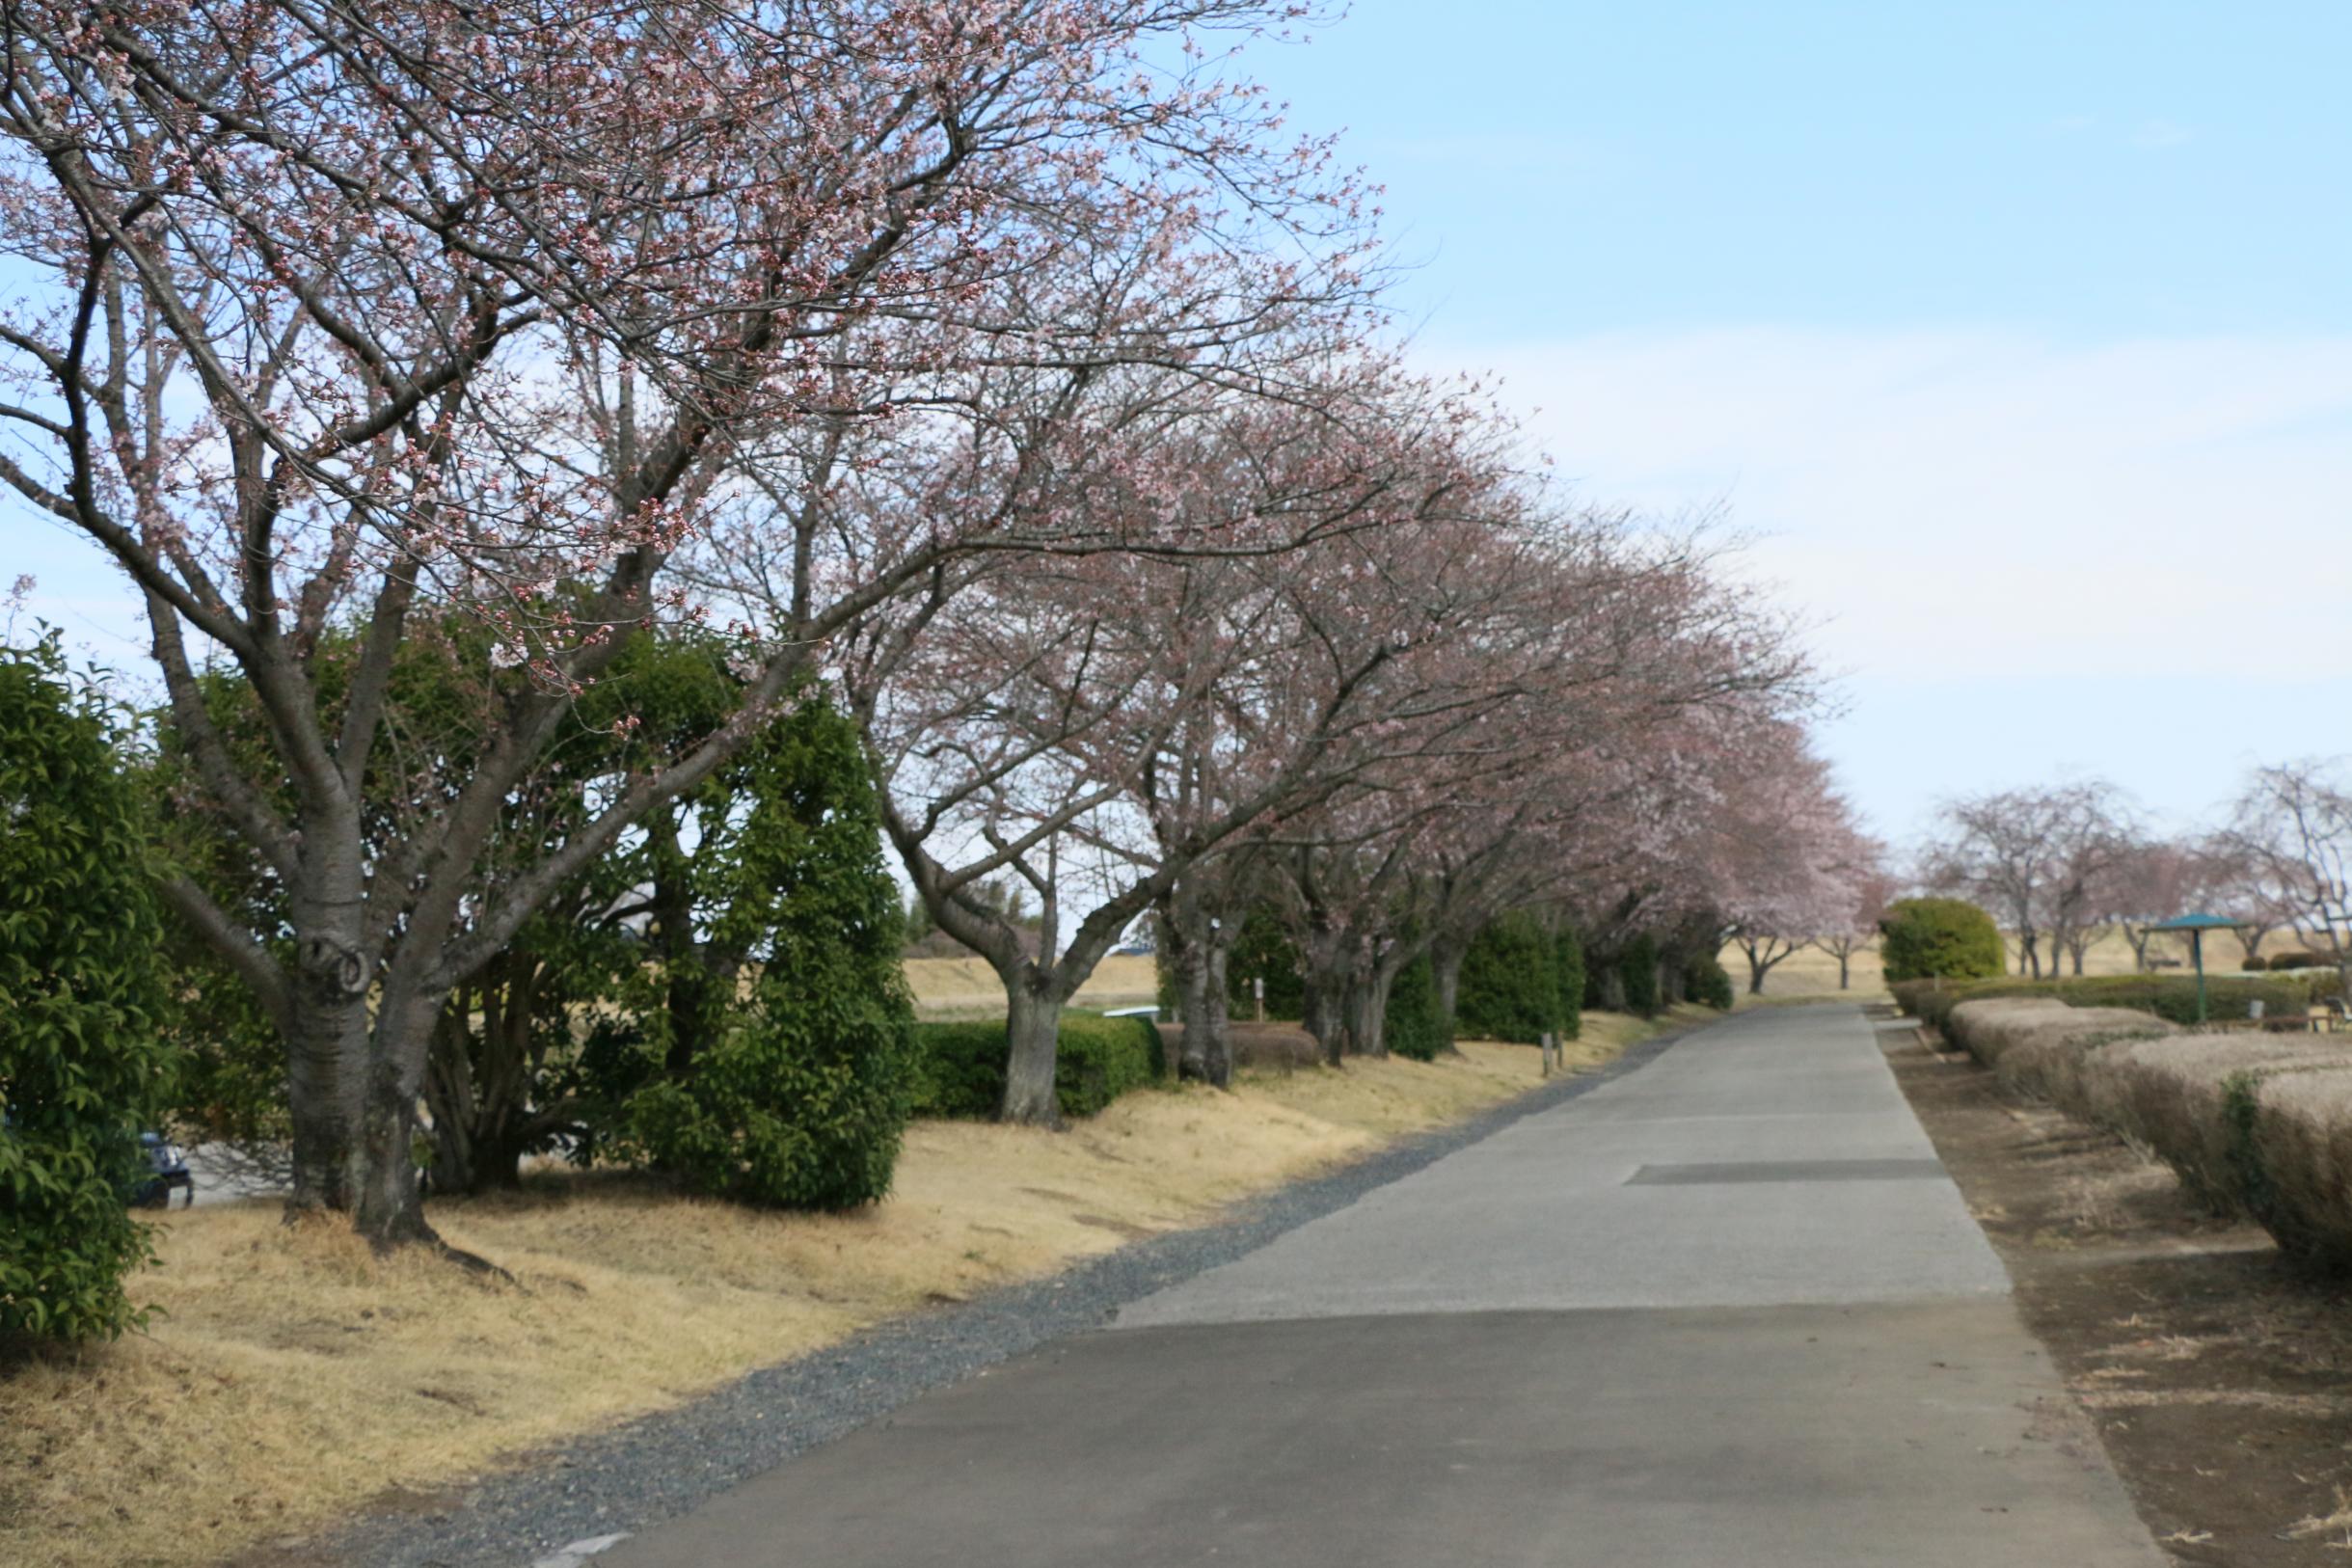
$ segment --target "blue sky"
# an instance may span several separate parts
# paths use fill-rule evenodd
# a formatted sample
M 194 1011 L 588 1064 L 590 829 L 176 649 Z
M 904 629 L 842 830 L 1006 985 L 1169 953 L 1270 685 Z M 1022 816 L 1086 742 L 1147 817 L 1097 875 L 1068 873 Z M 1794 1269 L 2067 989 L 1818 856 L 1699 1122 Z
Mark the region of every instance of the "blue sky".
M 1717 505 L 1754 539 L 1742 563 L 1815 624 L 1813 645 L 1841 681 L 1845 712 L 1823 732 L 1852 794 L 1882 832 L 1907 839 L 1947 794 L 2061 775 L 2108 774 L 2176 824 L 2201 817 L 2255 760 L 2350 750 L 2352 620 L 2352 216 L 2344 172 L 2352 145 L 2352 7 L 2312 4 L 1449 4 L 1365 0 L 1305 48 L 1254 47 L 1248 58 L 1307 126 L 1345 127 L 1345 149 L 1381 182 L 1424 364 L 1492 368 L 1583 495 L 1673 512 Z
M 1522 3 L 1365 0 L 1306 46 L 1254 43 L 1244 64 L 1381 181 L 1419 359 L 1434 368 L 1492 368 L 1582 494 L 1673 515 L 1715 506 L 1753 538 L 1741 565 L 1804 616 L 1846 706 L 1823 736 L 1858 805 L 1890 837 L 1913 835 L 1942 795 L 2065 774 L 2106 773 L 2176 823 L 2195 820 L 2257 759 L 2352 750 L 2352 213 L 2344 175 L 2352 149 L 2352 5 Z M 0 579 L 29 569 L 43 580 L 35 607 L 102 657 L 135 662 L 126 599 L 77 540 L 21 521 L 9 526 Z

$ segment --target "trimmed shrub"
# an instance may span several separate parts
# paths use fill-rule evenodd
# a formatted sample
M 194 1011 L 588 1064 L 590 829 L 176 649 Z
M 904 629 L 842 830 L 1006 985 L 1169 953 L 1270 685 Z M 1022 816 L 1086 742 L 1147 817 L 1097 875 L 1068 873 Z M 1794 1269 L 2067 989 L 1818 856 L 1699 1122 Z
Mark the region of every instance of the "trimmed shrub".
M 1690 958 L 1685 969 L 1685 990 L 1689 999 L 1719 1012 L 1728 1012 L 1736 1005 L 1732 977 L 1716 957 L 1702 954 Z
M 151 1256 L 147 1230 L 131 1218 L 125 1202 L 146 1172 L 137 1136 L 165 1101 L 169 1063 L 157 1032 L 162 928 L 153 897 L 147 820 L 122 760 L 122 727 L 93 693 L 76 691 L 53 637 L 31 649 L 0 649 L 0 1340 L 112 1338 L 144 1319 L 125 1298 L 123 1278 Z
M 1653 937 L 1645 933 L 1636 936 L 1629 942 L 1618 963 L 1629 1013 L 1645 1018 L 1654 1016 L 1660 1009 L 1660 982 L 1658 947 Z
M 2337 1042 L 2316 1037 L 2243 1033 L 2180 1034 L 2144 1012 L 2069 1008 L 2045 996 L 1965 1001 L 1949 1010 L 1949 1032 L 2016 1087 L 2042 1094 L 2076 1117 L 2108 1127 L 2156 1153 L 2176 1171 L 2185 1188 L 2221 1212 L 2245 1214 L 2266 1227 L 2285 1252 L 2332 1269 L 2352 1268 L 2352 1058 Z
M 1150 1019 L 1139 1016 L 1115 1018 L 1066 1009 L 1060 1019 L 1056 1059 L 1056 1095 L 1065 1118 L 1090 1117 L 1132 1090 L 1162 1078 L 1167 1068 L 1161 1034 Z M 920 1061 L 913 1099 L 914 1115 L 972 1120 L 994 1119 L 1002 1105 L 1010 1043 L 1004 1022 L 918 1023 L 914 1028 Z
M 1434 968 L 1425 953 L 1401 970 L 1392 985 L 1382 1029 L 1385 1044 L 1392 1053 L 1419 1061 L 1434 1061 L 1440 1041 Z
M 2330 966 L 2332 960 L 2318 954 L 2308 951 L 2288 951 L 2272 956 L 2267 961 L 2267 968 L 2272 971 L 2290 971 Z
M 2036 981 L 2009 979 L 1958 985 L 1912 981 L 1899 983 L 1890 987 L 1906 1013 L 1942 1030 L 1953 1008 L 1963 1002 L 1999 997 L 2040 997 L 2082 1007 L 2128 1008 L 2151 1014 L 2178 1025 L 2196 1024 L 2198 983 L 2192 975 L 2116 975 Z M 2333 993 L 2334 973 L 2318 975 L 2258 979 L 2243 975 L 2207 976 L 2206 986 L 2209 1018 L 2244 1018 L 2252 1002 L 2261 1001 L 2266 1017 L 2296 1019 L 2315 998 Z
M 1581 1033 L 1581 1021 L 1586 984 L 1584 959 L 1582 942 L 1575 931 L 1563 925 L 1554 937 L 1554 953 L 1558 1003 L 1558 1035 L 1562 1041 L 1577 1040 Z
M 2006 952 L 1997 926 L 1986 911 L 1964 901 L 1945 898 L 1916 898 L 1898 901 L 1889 906 L 1879 924 L 1882 964 L 1888 983 L 1932 978 L 1967 980 L 1999 977 L 2006 969 Z
M 2248 972 L 2261 972 L 2270 968 L 2271 964 L 2259 955 L 2249 955 L 2241 960 L 2241 970 Z
M 1554 940 L 1534 915 L 1516 910 L 1490 923 L 1473 941 L 1463 957 L 1456 996 L 1455 1028 L 1457 1038 L 1483 1039 L 1521 1043 L 1538 1043 L 1543 1033 L 1560 1028 L 1559 960 Z

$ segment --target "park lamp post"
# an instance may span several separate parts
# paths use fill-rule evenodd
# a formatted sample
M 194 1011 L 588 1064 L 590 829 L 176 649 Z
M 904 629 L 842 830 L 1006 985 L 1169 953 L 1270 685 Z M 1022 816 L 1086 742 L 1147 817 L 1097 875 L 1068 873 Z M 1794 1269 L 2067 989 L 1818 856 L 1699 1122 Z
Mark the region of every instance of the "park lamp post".
M 2159 923 L 2149 929 L 2154 932 L 2185 932 L 2189 934 L 2197 980 L 2197 1021 L 2202 1024 L 2207 1020 L 2206 984 L 2202 953 L 2202 939 L 2203 933 L 2210 930 L 2234 929 L 2242 923 L 2203 911 L 2195 911 Z

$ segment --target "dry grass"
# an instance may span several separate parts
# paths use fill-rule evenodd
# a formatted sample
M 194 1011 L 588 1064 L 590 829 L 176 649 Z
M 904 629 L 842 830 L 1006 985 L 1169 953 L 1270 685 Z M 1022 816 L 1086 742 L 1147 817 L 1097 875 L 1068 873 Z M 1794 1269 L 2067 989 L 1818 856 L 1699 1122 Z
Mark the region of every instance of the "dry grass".
M 1200 1222 L 1234 1200 L 1362 1154 L 1397 1135 L 1453 1121 L 1536 1085 L 1535 1049 L 1471 1042 L 1461 1060 L 1428 1065 L 1393 1060 L 1249 1078 L 1229 1095 L 1195 1089 L 1134 1094 L 1068 1133 L 931 1122 L 911 1127 L 891 1200 L 849 1216 L 773 1214 L 688 1200 L 633 1177 L 543 1172 L 517 1197 L 436 1203 L 433 1218 L 448 1239 L 511 1270 L 514 1284 L 485 1284 L 421 1256 L 377 1260 L 339 1229 L 286 1229 L 267 1203 L 173 1212 L 157 1229 L 162 1262 L 135 1289 L 170 1309 L 145 1338 L 18 1369 L 0 1382 L 0 1559 L 17 1568 L 205 1562 L 269 1538 L 311 1529 L 392 1489 L 434 1490 L 536 1445 L 686 1398 L 753 1367 L 815 1348 L 873 1321 L 1051 1270 L 1140 1235 Z M 1598 1063 L 1654 1030 L 1627 1019 L 1594 1016 L 1574 1056 Z
M 1005 1009 L 1004 986 L 984 960 L 969 958 L 908 959 L 902 963 L 921 1017 L 937 1020 L 1001 1016 Z M 1156 997 L 1157 978 L 1153 960 L 1148 956 L 1113 955 L 1106 957 L 1073 996 L 1075 1006 L 1102 1009 L 1149 1005 Z
M 1839 997 L 1835 958 L 1810 947 L 1779 963 L 1767 978 L 1763 1001 Z M 2104 932 L 2086 949 L 2084 973 L 2093 976 L 2135 973 L 2132 949 L 2119 932 Z M 2205 963 L 2209 976 L 2239 973 L 2244 951 L 2235 932 L 2217 931 L 2206 933 Z M 1884 985 L 1882 968 L 1876 947 L 1853 956 L 1851 970 L 1852 988 L 1843 999 L 1870 1000 L 1882 993 Z M 1719 956 L 1745 1006 L 1754 1003 L 1745 994 L 1747 976 L 1745 960 L 1735 944 L 1727 944 Z M 2150 951 L 2153 957 L 2180 960 L 2181 968 L 2169 973 L 2187 973 L 2185 941 L 2160 936 Z M 2289 933 L 2273 933 L 2263 944 L 2266 957 L 2298 946 Z M 2017 963 L 2014 940 L 2008 943 L 2010 971 L 2014 974 Z M 2065 966 L 2070 976 L 2072 961 L 2068 956 Z

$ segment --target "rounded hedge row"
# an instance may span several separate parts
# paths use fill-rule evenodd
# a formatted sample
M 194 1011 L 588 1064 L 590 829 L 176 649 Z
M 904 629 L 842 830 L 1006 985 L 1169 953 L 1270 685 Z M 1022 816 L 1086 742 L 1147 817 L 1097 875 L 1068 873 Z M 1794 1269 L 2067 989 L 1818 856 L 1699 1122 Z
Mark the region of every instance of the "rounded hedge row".
M 1064 1118 L 1094 1116 L 1122 1095 L 1165 1076 L 1166 1061 L 1162 1037 L 1152 1021 L 1142 1016 L 1113 1017 L 1066 1010 L 1060 1019 L 1055 1073 L 1057 1099 Z M 926 1117 L 985 1120 L 996 1116 L 1003 1100 L 1010 1041 L 1003 1021 L 917 1023 L 914 1115 Z

